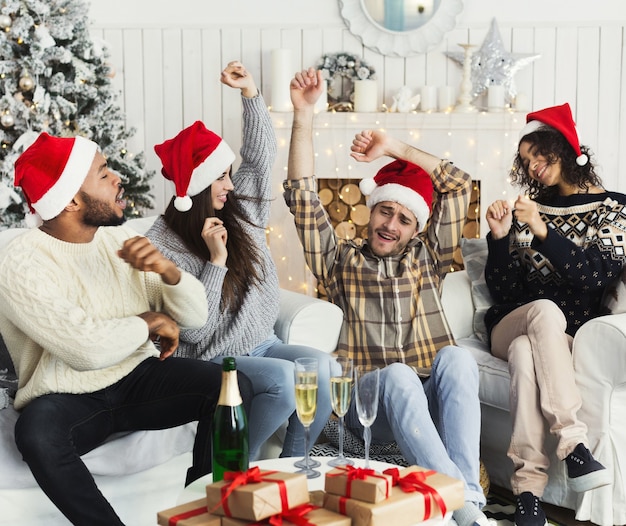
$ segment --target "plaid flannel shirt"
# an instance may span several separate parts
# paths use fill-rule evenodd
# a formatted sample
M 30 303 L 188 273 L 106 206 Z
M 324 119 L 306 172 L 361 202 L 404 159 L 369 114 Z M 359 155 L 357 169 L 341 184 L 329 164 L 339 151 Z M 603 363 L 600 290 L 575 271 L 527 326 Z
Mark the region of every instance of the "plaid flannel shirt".
M 284 198 L 292 213 L 308 266 L 317 279 L 323 284 L 330 301 L 342 308 L 344 319 L 337 350 L 340 355 L 350 356 L 356 365 L 376 365 L 382 367 L 395 362 L 403 362 L 419 372 L 427 373 L 438 350 L 447 345 L 454 344 L 454 339 L 444 314 L 440 299 L 443 278 L 453 262 L 453 254 L 459 243 L 466 217 L 471 191 L 471 176 L 448 161 L 442 161 L 432 176 L 435 193 L 431 216 L 426 228 L 410 243 L 402 254 L 392 257 L 377 257 L 370 250 L 367 241 L 357 242 L 337 238 L 328 216 L 318 197 L 315 178 L 284 181 Z

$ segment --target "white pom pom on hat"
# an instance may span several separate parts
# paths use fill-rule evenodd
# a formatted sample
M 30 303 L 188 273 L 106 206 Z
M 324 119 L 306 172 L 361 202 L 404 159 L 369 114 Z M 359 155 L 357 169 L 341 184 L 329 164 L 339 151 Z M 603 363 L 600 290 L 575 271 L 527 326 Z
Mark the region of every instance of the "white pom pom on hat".
M 520 142 L 526 135 L 538 130 L 543 126 L 547 126 L 557 130 L 563 135 L 577 154 L 576 162 L 579 166 L 583 166 L 587 164 L 589 160 L 588 156 L 581 151 L 580 142 L 575 123 L 572 116 L 571 109 L 568 103 L 547 108 L 529 113 L 526 118 L 527 125 L 521 130 L 519 138 Z
M 191 209 L 192 205 L 191 197 L 198 194 L 207 188 L 225 172 L 235 159 L 235 154 L 224 140 L 219 136 L 206 128 L 200 120 L 180 132 L 175 137 L 153 147 L 162 162 L 162 175 L 174 183 L 176 194 L 174 205 L 177 210 L 185 212 Z

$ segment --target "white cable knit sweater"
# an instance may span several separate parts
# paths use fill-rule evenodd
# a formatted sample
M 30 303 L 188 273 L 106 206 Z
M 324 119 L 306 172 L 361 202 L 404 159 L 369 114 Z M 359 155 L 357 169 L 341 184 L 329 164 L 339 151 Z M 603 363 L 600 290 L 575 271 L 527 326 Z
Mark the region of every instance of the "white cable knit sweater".
M 200 327 L 206 322 L 207 306 L 203 284 L 185 272 L 176 286 L 165 285 L 158 274 L 136 271 L 116 254 L 124 240 L 137 234 L 129 227 L 99 228 L 91 243 L 66 243 L 35 229 L 17 237 L 0 253 L 0 329 L 17 371 L 19 382 L 14 406 L 19 410 L 36 397 L 53 392 L 80 393 L 93 392 L 119 381 L 145 359 L 159 354 L 149 337 L 147 323 L 136 315 L 148 311 L 164 311 L 184 327 Z

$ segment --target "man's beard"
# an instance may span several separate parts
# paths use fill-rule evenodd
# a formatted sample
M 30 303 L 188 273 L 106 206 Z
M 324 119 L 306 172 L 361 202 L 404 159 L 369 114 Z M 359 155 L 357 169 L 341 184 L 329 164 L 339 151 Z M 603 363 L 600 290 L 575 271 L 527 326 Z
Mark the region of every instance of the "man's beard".
M 86 206 L 86 210 L 83 219 L 83 223 L 88 226 L 100 227 L 109 226 L 118 226 L 124 223 L 126 219 L 123 215 L 119 217 L 114 209 L 107 202 L 92 198 L 85 193 L 81 192 L 81 196 Z

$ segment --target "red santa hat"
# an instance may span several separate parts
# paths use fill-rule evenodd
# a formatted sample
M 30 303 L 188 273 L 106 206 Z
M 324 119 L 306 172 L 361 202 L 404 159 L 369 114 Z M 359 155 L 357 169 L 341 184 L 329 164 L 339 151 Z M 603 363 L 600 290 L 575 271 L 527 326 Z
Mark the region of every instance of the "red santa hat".
M 579 138 L 569 103 L 558 106 L 555 106 L 529 113 L 526 118 L 527 123 L 520 133 L 520 141 L 527 135 L 545 126 L 553 128 L 560 132 L 566 139 L 577 154 L 576 163 L 580 166 L 584 166 L 589 161 L 588 156 L 581 151 Z
M 415 215 L 420 229 L 424 228 L 429 218 L 432 205 L 433 186 L 430 175 L 419 166 L 403 160 L 396 160 L 381 168 L 374 177 L 361 180 L 359 186 L 363 194 L 370 197 L 367 200 L 367 207 L 372 208 L 378 203 L 385 201 L 392 201 L 406 207 Z
M 235 159 L 235 154 L 224 140 L 212 131 L 208 130 L 200 120 L 184 129 L 176 136 L 154 147 L 155 151 L 162 163 L 162 175 L 174 183 L 176 194 L 174 205 L 176 209 L 182 212 L 188 211 L 192 205 L 191 197 L 198 194 L 207 188 L 225 172 Z
M 31 212 L 40 217 L 27 218 L 27 223 L 34 226 L 39 219 L 48 220 L 58 216 L 79 191 L 90 169 L 98 148 L 97 144 L 81 136 L 69 138 L 54 137 L 43 131 L 37 138 L 20 156 L 15 163 L 15 186 L 21 187 Z

